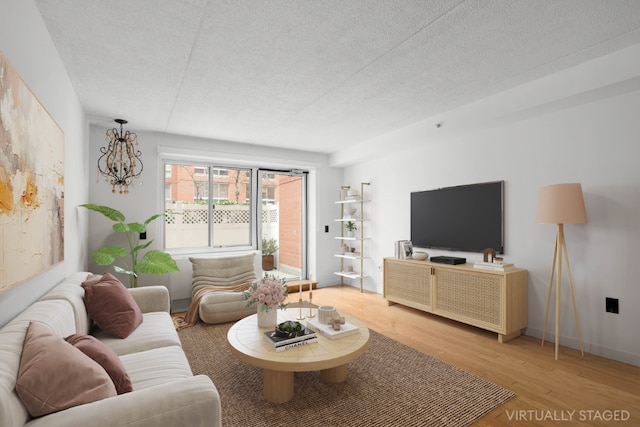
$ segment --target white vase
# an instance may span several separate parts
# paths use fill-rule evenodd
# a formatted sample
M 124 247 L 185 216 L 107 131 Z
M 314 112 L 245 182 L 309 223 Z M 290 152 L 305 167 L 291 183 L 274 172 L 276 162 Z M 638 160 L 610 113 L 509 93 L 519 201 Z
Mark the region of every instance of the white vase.
M 257 305 L 257 317 L 258 327 L 263 328 L 270 328 L 275 329 L 277 321 L 277 307 L 272 307 L 268 310 L 262 310 L 260 305 Z

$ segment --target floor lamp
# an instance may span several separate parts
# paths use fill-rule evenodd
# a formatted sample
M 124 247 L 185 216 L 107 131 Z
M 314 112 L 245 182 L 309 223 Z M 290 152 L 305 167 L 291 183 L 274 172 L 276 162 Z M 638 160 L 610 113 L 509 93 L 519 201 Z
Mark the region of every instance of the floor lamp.
M 549 309 L 555 273 L 556 279 L 556 310 L 555 333 L 555 359 L 558 360 L 559 340 L 560 304 L 563 257 L 566 263 L 568 279 L 581 352 L 584 355 L 581 335 L 573 288 L 572 279 L 563 228 L 563 224 L 582 224 L 587 223 L 587 219 L 581 184 L 577 183 L 565 183 L 543 186 L 540 190 L 538 206 L 536 217 L 536 223 L 557 224 L 557 230 L 552 269 L 547 300 L 542 338 L 542 346 L 545 339 Z

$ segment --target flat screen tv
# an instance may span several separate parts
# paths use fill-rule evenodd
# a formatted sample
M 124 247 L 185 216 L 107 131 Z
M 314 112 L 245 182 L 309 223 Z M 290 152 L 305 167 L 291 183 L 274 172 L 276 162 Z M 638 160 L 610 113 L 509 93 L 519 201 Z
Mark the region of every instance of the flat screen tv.
M 414 247 L 433 248 L 457 251 L 482 252 L 487 248 L 492 248 L 499 254 L 504 253 L 504 181 L 499 181 L 435 189 L 411 193 L 411 240 Z

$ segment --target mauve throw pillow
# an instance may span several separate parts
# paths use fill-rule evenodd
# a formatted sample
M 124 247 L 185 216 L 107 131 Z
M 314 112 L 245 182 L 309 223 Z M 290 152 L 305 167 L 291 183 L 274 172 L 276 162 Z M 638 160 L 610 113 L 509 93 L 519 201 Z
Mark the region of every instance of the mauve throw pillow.
M 18 375 L 16 382 L 16 391 L 28 412 L 35 418 L 44 415 L 117 395 L 113 382 L 104 369 L 96 362 L 55 334 L 48 327 L 36 322 L 31 322 L 25 336 Z
M 126 287 L 115 277 L 109 273 L 105 273 L 99 281 L 89 280 L 82 283 L 82 286 L 85 290 L 84 301 L 89 315 L 102 330 L 111 335 L 118 338 L 127 338 L 143 321 L 142 313 L 138 305 Z
M 115 386 L 117 393 L 120 394 L 131 392 L 133 389 L 131 380 L 120 359 L 116 353 L 102 342 L 90 335 L 75 334 L 64 338 L 69 343 L 80 350 L 86 355 L 101 365 L 111 378 Z

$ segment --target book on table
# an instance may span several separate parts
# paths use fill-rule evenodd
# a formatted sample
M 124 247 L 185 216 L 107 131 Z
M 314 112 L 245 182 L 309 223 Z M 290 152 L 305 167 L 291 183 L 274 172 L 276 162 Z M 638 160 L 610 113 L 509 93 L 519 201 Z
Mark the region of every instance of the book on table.
M 348 322 L 340 325 L 340 330 L 334 330 L 332 325 L 320 323 L 317 319 L 308 319 L 307 324 L 316 330 L 320 334 L 332 340 L 338 339 L 344 337 L 355 334 L 359 332 L 359 327 Z
M 488 270 L 497 271 L 506 271 L 510 269 L 514 268 L 514 264 L 510 263 L 502 263 L 482 262 L 475 262 L 474 264 L 474 268 L 484 269 Z
M 304 346 L 318 341 L 318 337 L 316 336 L 312 336 L 314 337 L 308 337 L 302 340 L 297 341 L 290 343 L 282 345 L 275 346 L 274 349 L 277 352 L 283 351 L 289 349 Z
M 317 335 L 315 331 L 309 328 L 305 328 L 304 334 L 295 337 L 289 338 L 280 337 L 276 336 L 275 330 L 271 331 L 264 332 L 264 337 L 267 342 L 272 345 L 272 347 L 278 351 L 297 346 L 311 343 L 317 341 Z

